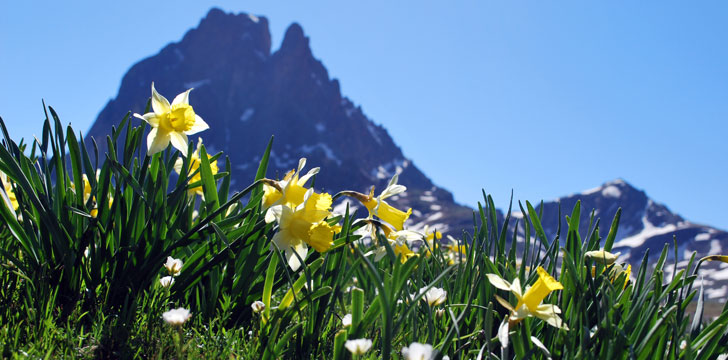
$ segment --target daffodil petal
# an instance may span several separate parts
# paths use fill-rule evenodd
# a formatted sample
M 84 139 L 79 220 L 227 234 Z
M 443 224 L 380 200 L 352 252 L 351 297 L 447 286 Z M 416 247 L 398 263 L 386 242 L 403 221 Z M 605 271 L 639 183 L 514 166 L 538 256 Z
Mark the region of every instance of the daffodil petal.
M 154 112 L 150 112 L 142 115 L 135 113 L 132 115 L 135 117 L 143 120 L 153 127 L 158 127 L 159 125 L 159 118 Z
M 209 126 L 199 115 L 195 114 L 195 121 L 190 130 L 183 132 L 187 135 L 192 135 L 205 130 L 209 129 Z
M 302 186 L 313 176 L 319 173 L 320 169 L 319 166 L 308 171 L 308 173 L 300 178 L 297 182 L 298 185 Z
M 511 289 L 511 285 L 510 283 L 499 276 L 495 274 L 486 274 L 487 277 L 490 283 L 495 287 L 502 290 L 510 291 Z
M 536 313 L 538 314 L 533 314 L 537 317 L 548 323 L 548 324 L 558 328 L 562 328 L 566 330 L 570 329 L 568 327 L 559 316 L 554 313 Z
M 183 156 L 187 156 L 188 146 L 188 140 L 187 135 L 175 131 L 169 132 L 170 139 L 172 146 L 179 150 Z
M 152 99 L 151 103 L 153 111 L 157 115 L 161 115 L 166 113 L 170 111 L 170 105 L 167 99 L 163 96 L 157 92 L 154 86 L 154 83 L 152 83 Z
M 520 284 L 520 280 L 517 276 L 511 285 L 509 290 L 515 295 L 516 295 L 519 300 L 519 302 L 522 297 L 522 288 Z
M 177 174 L 181 174 L 182 170 L 183 162 L 182 158 L 178 157 L 175 162 L 174 167 L 174 169 Z
M 158 128 L 152 128 L 147 138 L 148 148 L 148 155 L 152 155 L 159 152 L 163 151 L 168 146 L 170 142 L 170 138 L 169 133 L 163 131 L 159 131 Z
M 192 89 L 193 88 L 191 88 L 186 91 L 177 95 L 172 101 L 172 105 L 181 104 L 189 105 L 189 94 Z

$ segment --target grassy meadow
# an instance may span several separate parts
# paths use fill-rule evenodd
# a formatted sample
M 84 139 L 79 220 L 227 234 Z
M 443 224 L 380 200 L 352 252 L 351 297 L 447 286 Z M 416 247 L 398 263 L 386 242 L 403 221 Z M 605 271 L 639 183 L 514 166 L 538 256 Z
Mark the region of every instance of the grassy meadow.
M 647 255 L 635 270 L 610 253 L 618 228 L 620 211 L 614 219 L 590 219 L 588 228 L 578 227 L 586 213 L 578 204 L 568 212 L 568 226 L 551 235 L 544 233 L 539 214 L 529 202 L 510 204 L 504 221 L 498 221 L 492 197 L 485 195 L 473 218 L 473 228 L 447 239 L 434 229 L 413 232 L 405 227 L 411 209 L 398 209 L 385 199 L 406 191 L 395 175 L 386 188 L 364 193 L 351 191 L 329 194 L 316 191 L 315 179 L 326 175 L 326 169 L 306 169 L 305 159 L 282 179 L 265 178 L 273 140 L 263 149 L 256 179 L 235 179 L 251 184 L 241 191 L 231 191 L 229 154 L 208 154 L 203 141 L 207 122 L 189 106 L 189 91 L 178 95 L 171 103 L 153 89 L 147 113 L 123 116 L 105 139 L 105 153 L 61 121 L 51 107 L 47 109 L 41 138 L 16 144 L 1 119 L 0 178 L 0 352 L 3 358 L 294 359 L 567 359 L 579 358 L 634 359 L 714 359 L 728 350 L 728 312 L 723 306 L 714 317 L 704 316 L 703 290 L 697 282 L 702 261 L 728 259 L 720 256 L 690 260 L 689 265 L 666 278 L 664 268 L 677 266 L 665 260 L 676 247 L 666 243 L 656 264 L 647 264 Z M 526 238 L 521 244 L 505 230 L 516 221 L 509 216 L 514 209 L 522 212 Z M 332 204 L 343 197 L 360 204 L 359 211 L 332 212 Z

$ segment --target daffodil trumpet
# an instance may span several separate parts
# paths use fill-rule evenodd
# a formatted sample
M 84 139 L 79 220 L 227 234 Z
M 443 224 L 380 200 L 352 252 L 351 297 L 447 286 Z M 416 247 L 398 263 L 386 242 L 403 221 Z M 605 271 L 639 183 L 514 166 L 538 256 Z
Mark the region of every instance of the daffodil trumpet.
M 400 210 L 390 205 L 385 199 L 392 196 L 402 193 L 406 191 L 406 187 L 402 185 L 397 184 L 398 179 L 398 175 L 394 175 L 390 180 L 386 188 L 379 196 L 375 197 L 374 192 L 375 188 L 372 186 L 368 195 L 353 191 L 343 191 L 337 194 L 337 197 L 343 195 L 351 197 L 362 203 L 368 209 L 370 218 L 375 216 L 383 221 L 388 223 L 396 230 L 403 230 L 405 222 L 413 212 L 411 208 L 406 211 Z
M 562 284 L 556 280 L 541 267 L 539 265 L 537 272 L 539 277 L 535 283 L 526 289 L 524 294 L 520 284 L 520 280 L 516 277 L 511 284 L 496 274 L 486 274 L 491 285 L 499 289 L 509 291 L 515 296 L 518 301 L 516 306 L 512 307 L 508 301 L 496 295 L 497 301 L 512 313 L 509 318 L 509 326 L 513 327 L 525 318 L 533 316 L 541 319 L 555 327 L 568 330 L 568 326 L 563 322 L 559 315 L 561 311 L 558 306 L 550 304 L 542 304 L 542 302 L 552 291 L 564 289 Z

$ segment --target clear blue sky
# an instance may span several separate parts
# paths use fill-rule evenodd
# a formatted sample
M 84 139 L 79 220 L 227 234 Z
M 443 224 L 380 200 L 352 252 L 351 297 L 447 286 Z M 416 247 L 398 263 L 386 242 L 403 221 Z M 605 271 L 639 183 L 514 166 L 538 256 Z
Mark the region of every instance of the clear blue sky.
M 315 56 L 323 61 L 331 76 L 340 79 L 343 93 L 359 105 L 370 118 L 386 127 L 403 150 L 436 183 L 453 191 L 458 202 L 473 205 L 479 200 L 481 187 L 493 194 L 498 205 L 505 208 L 512 188 L 517 199 L 546 200 L 600 185 L 620 176 L 688 219 L 727 229 L 728 169 L 726 165 L 728 121 L 728 1 L 557 1 L 407 1 L 235 1 L 17 2 L 0 2 L 0 113 L 14 135 L 27 137 L 41 131 L 41 98 L 57 109 L 63 121 L 85 131 L 108 100 L 116 94 L 123 74 L 138 60 L 155 54 L 167 43 L 180 40 L 188 29 L 195 27 L 210 7 L 265 16 L 270 20 L 274 49 L 279 46 L 283 32 L 292 21 L 300 22 L 310 39 Z

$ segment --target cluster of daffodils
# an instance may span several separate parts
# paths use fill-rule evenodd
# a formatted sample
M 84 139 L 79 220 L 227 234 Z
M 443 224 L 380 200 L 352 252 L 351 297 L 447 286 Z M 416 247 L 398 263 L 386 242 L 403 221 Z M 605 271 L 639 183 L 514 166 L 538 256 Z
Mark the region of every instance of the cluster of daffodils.
M 518 302 L 514 308 L 508 301 L 496 295 L 498 302 L 510 311 L 509 324 L 511 327 L 516 325 L 524 318 L 533 316 L 541 319 L 553 326 L 568 330 L 568 326 L 563 322 L 559 315 L 561 311 L 558 306 L 551 304 L 542 304 L 542 302 L 552 291 L 564 289 L 562 284 L 556 280 L 550 275 L 540 266 L 536 269 L 539 277 L 534 284 L 526 288 L 525 293 L 521 287 L 520 280 L 516 277 L 511 283 L 505 280 L 496 274 L 488 274 L 486 275 L 490 283 L 495 287 L 502 290 L 509 291 L 515 296 Z
M 159 281 L 162 287 L 169 288 L 174 282 L 174 277 L 179 275 L 181 271 L 183 264 L 182 259 L 175 259 L 171 257 L 167 257 L 167 259 L 163 266 L 167 271 L 168 275 L 161 278 Z
M 295 271 L 300 267 L 302 261 L 307 255 L 309 246 L 320 252 L 325 252 L 330 249 L 333 244 L 333 235 L 341 229 L 338 225 L 331 225 L 326 220 L 332 216 L 331 210 L 332 198 L 329 193 L 317 193 L 311 188 L 306 188 L 305 185 L 311 177 L 318 173 L 319 168 L 314 168 L 304 175 L 300 175 L 306 163 L 306 158 L 300 160 L 298 168 L 286 174 L 283 180 L 277 181 L 264 179 L 264 195 L 261 203 L 267 209 L 265 217 L 267 223 L 278 223 L 278 230 L 272 239 L 271 249 L 277 248 L 284 252 L 289 266 Z

